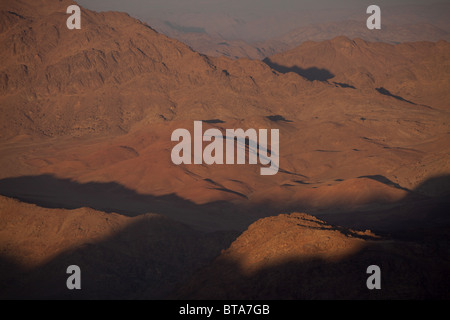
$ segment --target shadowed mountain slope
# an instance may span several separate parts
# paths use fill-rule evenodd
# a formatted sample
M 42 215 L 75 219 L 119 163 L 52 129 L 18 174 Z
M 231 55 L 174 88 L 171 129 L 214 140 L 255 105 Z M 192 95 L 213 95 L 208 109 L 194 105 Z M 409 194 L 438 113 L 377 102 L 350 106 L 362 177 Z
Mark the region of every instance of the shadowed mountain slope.
M 200 271 L 172 296 L 181 299 L 252 299 L 257 300 L 274 299 L 301 300 L 356 299 L 448 299 L 448 289 L 449 279 L 446 275 L 450 266 L 448 255 L 448 239 L 439 243 L 429 241 L 422 244 L 406 243 L 380 238 L 369 231 L 362 232 L 333 226 L 306 214 L 294 213 L 263 219 L 255 223 L 244 233 L 208 267 Z M 378 265 L 381 270 L 381 290 L 368 290 L 366 283 L 369 276 L 366 272 L 370 265 Z M 440 247 L 436 250 L 430 249 Z
M 319 42 L 308 41 L 291 50 L 267 58 L 264 62 L 281 72 L 294 72 L 308 77 L 306 70 L 312 69 L 309 79 L 333 82 L 338 85 L 342 84 L 363 90 L 376 90 L 380 93 L 406 102 L 425 105 L 449 111 L 449 98 L 447 89 L 450 84 L 450 43 L 442 40 L 436 43 L 426 42 L 403 43 L 397 45 L 369 42 L 359 39 L 352 40 L 341 36 L 330 40 Z M 319 76 L 323 70 L 328 70 L 328 76 Z
M 450 172 L 449 113 L 449 44 L 443 41 L 391 45 L 341 37 L 319 43 L 309 42 L 264 62 L 245 59 L 212 58 L 198 53 L 182 43 L 155 32 L 151 27 L 120 12 L 97 13 L 82 8 L 82 30 L 66 29 L 66 8 L 72 1 L 0 1 L 0 59 L 0 194 L 9 198 L 0 197 L 0 252 L 2 297 L 135 298 L 163 298 L 196 271 L 206 267 L 207 272 L 180 290 L 178 297 L 203 297 L 212 291 L 219 297 L 284 298 L 369 297 L 361 280 L 368 265 L 379 261 L 402 277 L 386 276 L 393 288 L 386 297 L 445 297 L 447 282 L 434 275 L 446 275 L 448 239 L 448 176 Z M 172 133 L 180 127 L 192 132 L 194 120 L 203 120 L 203 132 L 207 129 L 279 129 L 279 174 L 264 177 L 260 173 L 261 165 L 176 165 L 171 161 Z M 64 288 L 67 264 L 83 264 L 89 290 L 71 296 Z M 313 282 L 297 290 L 298 281 L 285 280 L 294 270 L 313 270 Z M 208 264 L 252 223 L 256 222 L 233 246 L 208 269 Z M 307 212 L 335 226 L 304 215 L 272 217 L 291 212 Z M 324 274 L 333 287 L 328 291 L 319 292 Z M 379 241 L 369 232 L 351 232 L 348 228 L 372 231 L 385 237 Z M 426 265 L 436 257 L 435 268 L 429 273 Z M 338 275 L 364 273 L 353 280 Z M 341 285 L 348 280 L 357 285 L 347 290 Z M 247 259 L 259 266 L 257 270 L 245 264 Z M 339 262 L 329 264 L 329 257 L 338 257 Z M 430 235 L 438 239 L 427 243 Z M 257 286 L 269 282 L 267 289 Z

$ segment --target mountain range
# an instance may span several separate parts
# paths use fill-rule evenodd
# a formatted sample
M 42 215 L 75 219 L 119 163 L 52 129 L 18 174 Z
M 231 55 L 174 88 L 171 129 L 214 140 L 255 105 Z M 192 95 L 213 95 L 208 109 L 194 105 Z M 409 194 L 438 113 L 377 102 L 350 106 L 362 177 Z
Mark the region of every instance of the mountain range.
M 340 35 L 329 40 L 307 41 L 290 49 L 272 50 L 263 60 L 207 55 L 161 33 L 123 12 L 97 12 L 82 8 L 82 30 L 68 30 L 66 9 L 73 1 L 25 0 L 0 2 L 0 109 L 0 236 L 1 298 L 194 298 L 361 298 L 377 299 L 390 298 L 448 298 L 447 287 L 450 179 L 449 106 L 450 43 L 444 39 L 396 44 L 352 38 Z M 203 121 L 204 129 L 255 128 L 280 130 L 280 173 L 271 177 L 261 176 L 256 165 L 175 165 L 171 160 L 171 132 L 182 127 L 192 131 L 194 121 Z M 395 265 L 385 282 L 389 290 L 372 294 L 365 291 L 365 264 L 379 261 L 385 270 Z M 65 291 L 66 265 L 78 262 L 86 273 L 86 288 L 81 293 Z M 308 281 L 298 277 L 291 281 L 281 274 L 301 268 L 313 280 L 297 290 L 297 282 Z M 363 276 L 354 279 L 350 276 L 361 269 Z
M 322 10 L 307 8 L 301 10 L 285 11 L 274 10 L 269 17 L 262 14 L 253 14 L 247 15 L 243 13 L 213 14 L 207 13 L 166 15 L 164 19 L 143 14 L 138 14 L 139 18 L 150 23 L 160 32 L 187 44 L 197 51 L 212 56 L 226 56 L 235 59 L 243 57 L 262 60 L 267 57 L 296 47 L 307 41 L 319 41 L 330 40 L 339 36 L 345 36 L 352 39 L 358 38 L 372 42 L 383 42 L 391 44 L 397 44 L 406 42 L 450 40 L 450 26 L 447 18 L 450 13 L 450 6 L 446 3 L 408 4 L 381 4 L 382 30 L 369 30 L 366 26 L 366 6 L 362 3 L 356 3 L 350 8 L 339 8 L 346 3 L 340 3 L 332 10 Z

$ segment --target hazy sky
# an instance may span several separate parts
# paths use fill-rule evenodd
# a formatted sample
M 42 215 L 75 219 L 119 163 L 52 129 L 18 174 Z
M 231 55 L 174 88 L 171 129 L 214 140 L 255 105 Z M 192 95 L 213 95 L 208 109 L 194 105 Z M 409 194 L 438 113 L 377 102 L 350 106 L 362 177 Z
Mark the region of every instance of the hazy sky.
M 125 11 L 131 13 L 151 13 L 155 15 L 168 12 L 203 12 L 237 13 L 239 11 L 247 14 L 252 12 L 300 10 L 305 9 L 309 10 L 320 9 L 346 8 L 350 9 L 363 6 L 367 6 L 371 4 L 384 5 L 425 4 L 436 1 L 418 0 L 347 0 L 342 1 L 336 0 L 78 0 L 77 2 L 86 8 L 98 10 L 110 10 Z
M 359 20 L 367 19 L 366 10 L 369 5 L 376 4 L 380 6 L 384 16 L 389 23 L 395 20 L 396 12 L 387 8 L 402 6 L 397 12 L 411 11 L 416 10 L 411 14 L 403 16 L 403 20 L 399 23 L 415 23 L 448 20 L 448 15 L 443 17 L 440 7 L 432 13 L 428 12 L 431 3 L 450 3 L 450 0 L 333 0 L 76 0 L 79 4 L 88 9 L 99 11 L 123 11 L 156 27 L 161 26 L 161 21 L 168 21 L 182 26 L 203 28 L 209 33 L 218 33 L 230 37 L 238 37 L 240 33 L 243 38 L 259 38 L 275 36 L 290 31 L 290 29 L 312 23 L 317 23 L 346 20 L 348 19 Z M 232 19 L 239 19 L 238 25 L 234 25 Z M 440 19 L 434 19 L 436 15 Z

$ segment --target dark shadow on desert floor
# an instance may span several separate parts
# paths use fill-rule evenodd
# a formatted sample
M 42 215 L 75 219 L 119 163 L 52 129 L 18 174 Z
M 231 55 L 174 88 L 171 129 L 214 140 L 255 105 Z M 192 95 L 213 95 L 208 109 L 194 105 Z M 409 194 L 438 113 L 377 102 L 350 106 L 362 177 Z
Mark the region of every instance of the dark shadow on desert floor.
M 225 201 L 220 201 L 199 205 L 173 194 L 157 196 L 138 193 L 115 182 L 105 183 L 95 182 L 81 183 L 68 179 L 59 178 L 47 175 L 8 178 L 0 180 L 0 194 L 15 199 L 47 208 L 75 209 L 85 207 L 109 213 L 113 212 L 132 217 L 148 213 L 157 213 L 187 224 L 208 230 L 243 230 L 256 219 L 285 212 L 305 212 L 312 213 L 329 222 L 349 227 L 365 228 L 380 232 L 394 233 L 422 227 L 424 222 L 432 223 L 436 221 L 449 219 L 448 211 L 450 188 L 450 176 L 444 176 L 431 178 L 422 183 L 416 190 L 409 190 L 380 175 L 365 176 L 359 178 L 369 178 L 398 189 L 408 191 L 408 195 L 403 200 L 396 203 L 380 203 L 360 208 L 332 207 L 320 210 L 301 204 L 286 206 L 281 203 L 265 203 L 261 206 L 256 203 L 243 202 L 238 204 Z M 239 194 L 242 199 L 247 198 Z M 425 222 L 425 212 L 427 217 Z
M 31 270 L 23 269 L 18 265 L 0 260 L 0 266 L 8 265 L 12 273 L 2 275 L 0 279 L 2 286 L 0 299 L 119 299 L 242 300 L 343 299 L 450 299 L 448 288 L 450 281 L 448 275 L 450 264 L 448 256 L 449 245 L 439 241 L 420 245 L 405 243 L 368 242 L 364 248 L 341 260 L 333 261 L 314 257 L 289 259 L 265 266 L 249 275 L 242 270 L 241 261 L 230 259 L 217 259 L 211 263 L 220 252 L 218 248 L 228 246 L 237 234 L 195 234 L 168 224 L 161 228 L 161 221 L 154 221 L 145 225 L 135 224 L 100 242 L 87 244 L 61 254 L 42 266 Z M 78 265 L 82 271 L 82 290 L 69 291 L 66 287 L 67 267 L 74 264 Z M 382 271 L 382 290 L 367 290 L 367 266 L 378 265 Z
M 317 246 L 318 255 L 285 258 L 279 261 L 262 262 L 260 267 L 250 272 L 243 267 L 246 262 L 229 255 L 223 255 L 208 266 L 198 272 L 179 289 L 173 292 L 169 297 L 175 299 L 211 300 L 222 299 L 264 300 L 345 299 L 449 299 L 450 271 L 450 176 L 446 175 L 428 179 L 410 193 L 398 204 L 380 215 L 380 208 L 372 211 L 347 213 L 340 217 L 333 213 L 324 216 L 326 223 L 316 222 L 316 228 L 299 223 L 299 233 L 309 229 L 317 232 L 317 243 L 294 243 L 299 246 Z M 318 257 L 321 250 L 320 242 L 330 234 L 321 234 L 321 231 L 330 229 L 346 236 L 350 239 L 364 239 L 364 245 L 358 250 L 340 259 Z M 386 231 L 391 231 L 395 237 L 383 237 L 375 238 L 357 235 L 347 227 L 371 226 Z M 369 290 L 365 284 L 369 276 L 366 272 L 370 265 L 378 265 L 382 272 L 382 290 Z M 292 241 L 289 236 L 279 242 L 277 247 L 266 246 L 265 250 L 268 261 L 275 251 L 281 251 Z M 258 254 L 244 259 L 257 259 L 266 242 L 260 239 L 258 248 L 254 248 Z M 373 178 L 389 185 L 394 184 L 388 179 L 381 176 L 373 176 Z M 245 249 L 239 247 L 232 252 L 238 253 Z M 246 253 L 252 254 L 252 248 L 248 247 Z M 260 230 L 269 234 L 271 230 Z M 346 227 L 340 227 L 343 222 Z
M 328 80 L 332 79 L 336 76 L 327 69 L 314 67 L 304 68 L 297 66 L 290 66 L 290 67 L 278 64 L 279 63 L 273 62 L 270 58 L 266 58 L 262 61 L 271 68 L 276 71 L 283 74 L 290 73 L 295 73 L 308 80 L 309 81 L 315 81 L 328 82 Z M 348 89 L 356 89 L 354 86 L 346 83 L 336 82 L 330 82 L 338 87 Z
M 387 178 L 381 175 L 370 175 L 366 176 L 362 176 L 358 178 L 368 178 L 382 183 L 386 185 L 391 186 L 395 188 L 409 192 L 410 190 L 399 185 L 400 184 L 395 183 Z
M 343 88 L 346 88 L 355 89 L 357 88 L 353 86 L 345 83 L 333 82 L 336 86 Z
M 229 246 L 239 233 L 235 232 L 215 232 L 209 233 L 198 231 L 160 216 L 149 216 L 126 227 L 119 232 L 100 241 L 94 242 L 90 241 L 58 255 L 42 265 L 33 269 L 26 268 L 6 257 L 0 255 L 0 266 L 2 271 L 0 275 L 0 299 L 161 299 L 199 268 L 207 264 L 219 254 L 221 249 Z M 69 291 L 66 286 L 66 281 L 69 276 L 66 272 L 69 265 L 78 265 L 81 270 L 81 290 Z
M 420 194 L 407 196 L 401 203 L 359 212 L 329 212 L 322 214 L 321 219 L 334 226 L 335 231 L 353 237 L 345 228 L 371 229 L 390 233 L 395 237 L 378 240 L 367 238 L 364 248 L 339 261 L 330 261 L 318 258 L 293 258 L 265 266 L 250 275 L 242 271 L 240 261 L 219 259 L 210 264 L 240 233 L 223 231 L 207 232 L 196 230 L 176 221 L 154 217 L 142 222 L 133 224 L 101 241 L 87 243 L 62 253 L 43 265 L 33 269 L 27 269 L 5 256 L 0 255 L 0 265 L 2 269 L 0 298 L 35 299 L 161 299 L 165 298 L 188 299 L 419 299 L 448 298 L 449 277 L 450 227 L 449 175 L 430 179 L 417 188 Z M 35 190 L 26 189 L 32 181 L 28 178 L 3 179 L 0 183 L 0 193 L 11 197 L 21 189 L 22 194 L 14 198 L 33 200 L 30 192 L 38 190 L 39 183 L 44 183 L 47 189 L 62 197 L 52 205 L 69 208 L 85 206 L 111 210 L 125 199 L 132 201 L 141 201 L 144 196 L 148 212 L 168 213 L 171 204 L 192 213 L 211 208 L 198 206 L 180 199 L 140 195 L 117 184 L 77 184 L 47 176 L 39 176 L 34 182 L 39 182 Z M 371 292 L 366 287 L 366 268 L 371 264 L 379 265 L 383 271 L 383 290 Z M 66 287 L 66 268 L 73 264 L 79 265 L 83 273 L 83 289 L 79 291 L 68 291 Z M 87 198 L 80 198 L 80 194 L 97 192 L 97 202 L 83 203 Z M 268 208 L 272 215 L 277 215 L 285 211 Z M 70 200 L 69 204 L 61 205 L 63 200 Z M 133 215 L 139 214 L 139 210 L 133 208 Z M 233 205 L 228 203 L 228 208 L 234 211 Z M 120 192 L 122 198 L 117 198 L 116 192 Z M 215 211 L 226 210 L 224 206 Z M 224 205 L 216 203 L 210 206 Z
M 200 229 L 215 230 L 240 230 L 246 227 L 251 222 L 240 208 L 225 201 L 221 201 L 199 205 L 173 194 L 157 196 L 142 194 L 114 182 L 106 183 L 97 182 L 81 183 L 68 179 L 58 178 L 52 175 L 45 175 L 8 178 L 0 180 L 0 194 L 15 199 L 47 208 L 75 209 L 85 207 L 109 213 L 118 213 L 129 217 L 133 217 L 147 213 L 157 213 L 182 222 L 195 226 Z M 229 192 L 225 189 L 220 191 Z
M 389 204 L 381 204 L 353 210 L 335 210 L 331 209 L 320 212 L 310 213 L 329 223 L 362 230 L 369 229 L 383 235 L 403 240 L 420 241 L 429 236 L 430 230 L 440 234 L 444 234 L 448 231 L 447 227 L 450 226 L 450 175 L 439 176 L 427 179 L 413 190 L 409 190 L 394 183 L 385 177 L 380 175 L 373 176 L 365 176 L 391 186 L 403 190 L 409 191 L 405 197 L 397 202 Z
M 267 202 L 260 205 L 247 200 L 246 196 L 231 190 L 220 188 L 212 184 L 212 188 L 238 196 L 244 202 L 235 203 L 224 201 L 218 201 L 205 204 L 197 204 L 173 194 L 158 196 L 138 193 L 115 182 L 106 183 L 96 182 L 82 183 L 45 174 L 46 175 L 9 178 L 0 180 L 0 195 L 47 208 L 75 209 L 85 207 L 109 213 L 116 213 L 131 217 L 138 216 L 147 213 L 156 213 L 192 226 L 204 231 L 227 230 L 243 231 L 257 219 L 287 212 L 307 212 L 336 225 L 352 228 L 366 229 L 395 236 L 409 234 L 410 230 L 419 229 L 424 226 L 450 220 L 449 212 L 450 176 L 444 176 L 428 179 L 415 190 L 408 190 L 380 175 L 365 176 L 359 178 L 369 178 L 385 184 L 408 192 L 408 196 L 401 201 L 394 203 L 389 202 L 354 208 L 346 207 L 332 207 L 319 209 L 300 203 L 288 206 L 277 202 Z M 280 169 L 280 172 L 290 173 Z
M 391 92 L 386 89 L 382 87 L 378 88 L 376 88 L 376 92 L 377 90 L 380 94 L 391 97 L 397 100 L 405 102 L 411 104 L 416 105 L 416 104 L 397 95 L 392 94 Z
M 343 259 L 336 261 L 312 257 L 287 259 L 263 266 L 250 274 L 242 270 L 242 262 L 238 260 L 219 258 L 213 264 L 198 272 L 181 288 L 170 295 L 169 299 L 192 300 L 331 300 L 383 300 L 450 299 L 448 288 L 450 280 L 447 275 L 450 270 L 450 259 L 444 255 L 449 248 L 435 250 L 433 246 L 426 245 L 418 246 L 407 243 L 386 243 L 381 241 L 369 243 L 359 251 Z M 381 270 L 381 290 L 369 290 L 366 284 L 368 279 L 367 268 L 373 265 L 379 266 Z
M 335 75 L 328 70 L 315 67 L 307 68 L 305 69 L 298 66 L 287 67 L 276 63 L 270 60 L 270 58 L 266 58 L 262 61 L 276 71 L 283 74 L 291 72 L 295 73 L 305 78 L 310 81 L 326 81 L 330 79 L 334 78 Z
M 278 115 L 275 115 L 271 116 L 267 116 L 266 118 L 271 121 L 274 122 L 283 122 L 290 123 L 294 121 L 290 120 L 287 120 L 284 116 Z

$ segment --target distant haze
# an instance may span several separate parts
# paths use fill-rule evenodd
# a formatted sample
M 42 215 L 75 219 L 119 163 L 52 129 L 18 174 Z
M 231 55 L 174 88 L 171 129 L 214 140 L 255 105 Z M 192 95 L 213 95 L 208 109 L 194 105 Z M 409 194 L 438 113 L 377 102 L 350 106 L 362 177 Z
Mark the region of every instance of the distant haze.
M 121 0 L 79 0 L 78 3 L 87 8 L 98 10 L 110 10 L 123 11 L 133 14 L 148 14 L 155 16 L 160 14 L 177 13 L 220 13 L 250 15 L 253 14 L 270 13 L 274 14 L 285 11 L 297 11 L 306 10 L 310 11 L 328 9 L 356 9 L 360 7 L 366 7 L 372 4 L 376 4 L 380 6 L 429 4 L 431 1 L 419 0 L 348 0 L 344 1 L 328 0 L 129 0 L 125 1 Z
M 248 41 L 258 41 L 278 37 L 296 28 L 305 26 L 309 24 L 346 20 L 350 19 L 362 21 L 367 18 L 366 10 L 369 5 L 376 4 L 381 7 L 384 23 L 397 24 L 431 23 L 440 28 L 449 31 L 448 19 L 450 12 L 450 1 L 441 2 L 436 5 L 424 0 L 347 0 L 343 1 L 327 0 L 126 0 L 78 0 L 79 4 L 86 8 L 97 11 L 123 11 L 152 25 L 157 29 L 176 26 L 178 30 L 203 30 L 209 34 L 216 34 L 227 39 L 242 39 Z

